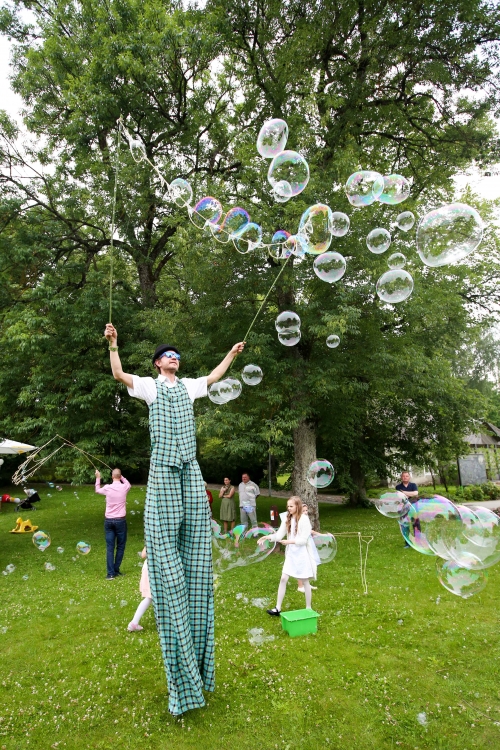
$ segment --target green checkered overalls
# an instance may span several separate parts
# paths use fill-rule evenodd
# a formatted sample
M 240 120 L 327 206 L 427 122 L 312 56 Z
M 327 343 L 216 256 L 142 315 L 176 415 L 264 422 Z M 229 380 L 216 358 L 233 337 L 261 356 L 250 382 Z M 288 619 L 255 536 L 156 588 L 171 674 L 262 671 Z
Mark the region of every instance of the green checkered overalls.
M 175 715 L 205 705 L 202 689 L 213 691 L 215 686 L 214 665 L 214 618 L 210 515 L 204 483 L 196 458 L 195 425 L 193 407 L 186 388 L 181 382 L 170 388 L 157 381 L 157 398 L 150 406 L 149 418 L 152 449 L 144 518 L 149 577 L 156 620 L 168 682 L 170 712 Z

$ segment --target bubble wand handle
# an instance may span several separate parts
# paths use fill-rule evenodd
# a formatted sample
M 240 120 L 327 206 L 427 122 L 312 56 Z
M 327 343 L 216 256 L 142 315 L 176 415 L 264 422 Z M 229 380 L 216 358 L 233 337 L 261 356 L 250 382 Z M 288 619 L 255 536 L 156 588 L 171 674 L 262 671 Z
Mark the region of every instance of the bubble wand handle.
M 252 321 L 249 328 L 244 336 L 243 341 L 246 341 L 248 336 L 252 329 L 269 296 L 277 282 L 284 270 L 288 262 L 292 256 L 290 255 L 286 260 L 281 269 L 267 293 L 257 312 Z
M 115 174 L 113 194 L 111 228 L 110 253 L 110 268 L 109 291 L 109 313 L 108 322 L 112 323 L 112 301 L 113 279 L 114 244 L 115 224 L 115 220 L 117 196 L 117 191 L 118 175 L 120 160 L 119 162 L 120 139 L 122 128 L 122 120 L 120 117 L 118 124 L 116 140 L 115 159 Z

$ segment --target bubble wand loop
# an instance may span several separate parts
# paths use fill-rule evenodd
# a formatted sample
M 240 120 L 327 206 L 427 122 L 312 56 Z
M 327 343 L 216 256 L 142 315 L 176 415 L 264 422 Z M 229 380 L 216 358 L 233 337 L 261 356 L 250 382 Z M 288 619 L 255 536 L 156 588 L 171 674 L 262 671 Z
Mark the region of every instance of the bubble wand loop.
M 123 127 L 123 122 L 121 117 L 119 118 L 116 138 L 115 161 L 115 174 L 112 207 L 111 233 L 110 250 L 110 268 L 109 291 L 109 322 L 112 323 L 112 299 L 113 277 L 114 245 L 115 223 L 115 219 L 117 196 L 117 191 L 118 175 L 120 160 L 119 161 L 120 138 Z
M 284 270 L 288 262 L 292 256 L 290 255 L 286 260 L 281 269 L 267 293 L 264 299 L 252 321 L 249 328 L 244 336 L 243 341 L 247 341 L 246 340 L 254 325 L 269 296 L 270 294 Z

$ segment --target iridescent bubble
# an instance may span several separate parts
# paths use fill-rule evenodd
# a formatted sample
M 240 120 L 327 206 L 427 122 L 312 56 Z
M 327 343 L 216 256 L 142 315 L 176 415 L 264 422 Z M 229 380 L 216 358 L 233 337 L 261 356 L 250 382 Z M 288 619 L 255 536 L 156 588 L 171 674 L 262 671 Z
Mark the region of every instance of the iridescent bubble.
M 145 146 L 141 140 L 137 139 L 130 139 L 129 142 L 130 151 L 133 158 L 136 163 L 140 163 L 146 159 L 146 150 Z
M 405 519 L 411 524 L 408 533 L 408 543 L 422 553 L 425 549 L 425 554 L 435 554 L 445 559 L 449 559 L 450 555 L 448 547 L 451 538 L 455 537 L 460 531 L 462 523 L 459 512 L 454 504 L 445 497 L 436 495 L 431 498 L 419 500 L 412 505 Z
M 83 556 L 88 554 L 91 550 L 91 545 L 85 542 L 86 541 L 81 541 L 76 544 L 76 549 L 79 554 Z
M 415 222 L 415 218 L 414 214 L 410 211 L 406 211 L 399 214 L 396 219 L 396 224 L 398 228 L 402 231 L 407 232 L 411 230 Z
M 383 178 L 384 180 L 383 189 L 378 198 L 379 201 L 385 204 L 394 205 L 401 203 L 409 197 L 411 190 L 410 184 L 406 178 L 397 174 L 391 174 Z
M 384 183 L 384 178 L 380 173 L 369 170 L 362 170 L 352 174 L 348 179 L 345 186 L 346 195 L 351 205 L 355 207 L 362 207 L 372 204 L 380 195 L 383 189 Z
M 181 207 L 190 206 L 192 202 L 193 192 L 189 182 L 181 178 L 176 178 L 169 186 L 169 195 L 171 199 L 177 205 Z
M 315 534 L 313 537 L 313 541 L 317 551 L 319 559 L 316 564 L 325 564 L 332 561 L 335 557 L 337 552 L 337 543 L 333 534 L 327 533 Z
M 399 520 L 400 530 L 407 544 L 417 551 L 425 555 L 434 556 L 435 552 L 429 546 L 425 533 L 421 529 L 418 511 L 418 502 L 411 505 L 407 515 Z
M 350 220 L 348 216 L 344 213 L 340 212 L 333 212 L 331 219 L 331 226 L 332 234 L 337 237 L 345 236 L 348 232 L 350 227 Z
M 245 525 L 239 525 L 226 534 L 222 534 L 217 524 L 212 526 L 212 544 L 214 572 L 219 574 L 236 567 L 240 567 L 260 562 L 266 558 L 273 550 L 276 543 L 265 539 L 276 531 L 266 524 L 260 524 L 256 527 L 247 530 Z
M 483 235 L 483 222 L 478 212 L 469 206 L 459 203 L 452 203 L 430 212 L 423 217 L 418 226 L 416 235 L 417 249 L 419 255 L 424 264 L 431 267 L 437 267 L 459 262 L 475 250 L 480 243 Z
M 391 254 L 387 261 L 388 265 L 391 270 L 398 270 L 404 268 L 406 262 L 406 258 L 403 253 L 399 252 L 394 252 L 396 253 Z
M 199 201 L 190 211 L 190 217 L 192 222 L 199 228 L 203 229 L 206 225 L 208 223 L 216 224 L 222 215 L 223 210 L 222 206 L 218 200 L 210 196 L 206 196 Z
M 382 301 L 391 304 L 395 304 L 406 300 L 411 294 L 413 290 L 413 280 L 410 274 L 402 269 L 397 270 L 391 270 L 384 273 L 378 280 L 376 286 L 376 290 L 377 294 Z
M 482 570 L 470 570 L 460 567 L 456 562 L 448 560 L 444 560 L 437 558 L 436 563 L 437 574 L 440 582 L 448 591 L 464 599 L 468 598 L 481 591 L 486 585 L 488 578 L 487 572 Z
M 272 192 L 273 197 L 277 202 L 284 203 L 291 199 L 293 195 L 292 187 L 289 182 L 285 180 L 281 180 L 274 185 Z
M 210 385 L 207 392 L 208 397 L 214 404 L 221 405 L 227 403 L 228 399 L 221 391 L 221 382 L 219 381 Z
M 373 503 L 378 511 L 383 515 L 389 518 L 401 519 L 408 514 L 411 507 L 411 504 L 407 497 L 404 493 L 397 491 L 390 491 L 381 495 L 379 499 L 374 500 Z
M 283 257 L 289 257 L 291 254 L 299 258 L 303 258 L 308 251 L 309 246 L 306 238 L 298 234 L 296 235 L 291 235 L 285 242 L 283 248 Z
M 287 256 L 283 255 L 284 246 L 283 243 L 290 237 L 290 233 L 284 230 L 279 230 L 274 233 L 272 238 L 270 247 L 269 248 L 269 252 L 272 257 L 276 259 L 279 259 L 283 257 L 288 257 L 291 253 L 290 251 Z
M 301 334 L 300 329 L 281 329 L 278 334 L 278 338 L 281 344 L 289 347 L 294 346 L 299 343 L 301 338 Z
M 288 125 L 283 119 L 275 118 L 265 122 L 258 135 L 257 142 L 257 149 L 260 155 L 264 158 L 273 158 L 282 152 L 285 148 L 288 137 Z
M 51 539 L 50 535 L 46 532 L 41 530 L 39 530 L 33 533 L 32 540 L 33 544 L 41 551 L 45 550 L 49 547 L 51 543 Z
M 244 367 L 241 374 L 242 379 L 247 385 L 252 386 L 258 385 L 262 380 L 263 376 L 263 372 L 259 366 L 253 364 L 249 364 Z
M 273 159 L 269 167 L 268 174 L 268 180 L 273 188 L 280 182 L 288 182 L 294 197 L 304 190 L 309 180 L 309 167 L 306 160 L 298 152 L 292 151 L 283 151 Z
M 320 279 L 328 283 L 334 283 L 342 278 L 346 270 L 346 262 L 344 257 L 337 252 L 329 251 L 315 258 L 313 264 L 313 270 Z
M 250 216 L 245 209 L 238 207 L 234 207 L 228 211 L 221 225 L 221 229 L 227 232 L 230 237 L 242 230 L 250 221 Z
M 326 344 L 328 348 L 336 348 L 339 346 L 340 342 L 340 338 L 338 335 L 334 334 L 330 334 L 327 338 L 326 340 Z
M 325 252 L 332 242 L 332 211 L 327 205 L 321 204 L 316 204 L 306 209 L 301 217 L 298 230 L 298 234 L 306 238 L 308 244 L 307 251 L 312 254 L 319 254 Z
M 278 315 L 275 321 L 275 326 L 277 331 L 279 332 L 286 329 L 296 331 L 300 330 L 301 322 L 300 318 L 296 312 L 290 311 L 284 311 Z
M 63 554 L 64 552 L 64 548 L 60 546 L 58 548 L 57 546 L 57 551 L 59 554 Z
M 318 459 L 309 465 L 307 472 L 307 480 L 313 487 L 320 488 L 327 487 L 333 481 L 335 473 L 334 468 L 329 461 L 322 459 Z
M 481 569 L 488 568 L 500 561 L 500 520 L 497 515 L 487 508 L 477 506 L 466 508 L 462 506 L 457 506 L 463 522 L 462 535 L 450 548 L 451 557 L 461 565 L 473 569 Z
M 252 251 L 261 245 L 262 241 L 262 228 L 258 225 L 252 222 L 250 222 L 243 226 L 232 238 L 234 246 L 242 255 Z
M 371 252 L 375 254 L 380 254 L 385 252 L 389 247 L 391 243 L 391 235 L 386 229 L 378 227 L 369 232 L 366 238 L 366 245 Z

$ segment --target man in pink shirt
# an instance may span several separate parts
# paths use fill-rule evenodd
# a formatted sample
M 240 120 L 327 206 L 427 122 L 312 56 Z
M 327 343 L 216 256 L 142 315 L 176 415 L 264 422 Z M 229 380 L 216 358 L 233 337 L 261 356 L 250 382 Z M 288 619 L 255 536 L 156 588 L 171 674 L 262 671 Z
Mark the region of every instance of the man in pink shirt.
M 101 489 L 100 484 L 101 477 L 100 472 L 96 469 L 96 478 L 95 491 L 106 497 L 106 506 L 104 527 L 107 550 L 107 581 L 123 575 L 120 571 L 120 567 L 124 554 L 127 536 L 126 509 L 126 496 L 131 487 L 130 483 L 123 477 L 119 469 L 113 469 L 112 474 L 112 484 L 104 485 Z

